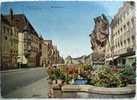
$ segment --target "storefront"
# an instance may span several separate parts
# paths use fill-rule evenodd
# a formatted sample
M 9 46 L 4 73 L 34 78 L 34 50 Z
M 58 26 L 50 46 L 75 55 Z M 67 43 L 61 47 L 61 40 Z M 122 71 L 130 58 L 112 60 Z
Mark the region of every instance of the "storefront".
M 129 52 L 131 53 L 126 53 L 119 56 L 119 58 L 118 58 L 114 61 L 118 63 L 115 65 L 121 66 L 125 65 L 129 66 L 133 66 L 131 65 L 136 62 L 136 59 L 135 52 Z

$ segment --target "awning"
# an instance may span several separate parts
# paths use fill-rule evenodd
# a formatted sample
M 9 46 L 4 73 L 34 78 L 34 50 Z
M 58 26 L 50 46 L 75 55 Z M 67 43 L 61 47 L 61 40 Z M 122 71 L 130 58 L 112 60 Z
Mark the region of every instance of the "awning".
M 111 57 L 105 60 L 107 61 L 111 61 L 118 58 L 120 56 L 114 56 L 113 58 Z
M 131 56 L 127 57 L 128 58 L 136 58 L 136 55 Z

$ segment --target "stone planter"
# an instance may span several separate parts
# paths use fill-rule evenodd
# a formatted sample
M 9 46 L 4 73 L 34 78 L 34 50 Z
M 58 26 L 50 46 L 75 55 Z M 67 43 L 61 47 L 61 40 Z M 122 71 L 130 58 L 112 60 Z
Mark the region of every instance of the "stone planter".
M 54 80 L 53 79 L 52 84 L 56 84 L 56 80 Z
M 52 84 L 53 91 L 54 90 L 60 90 L 61 88 L 61 86 L 57 84 Z
M 126 87 L 122 87 L 112 88 L 98 87 L 90 85 L 66 85 L 62 86 L 62 91 L 66 92 L 64 91 L 71 92 L 73 91 L 82 92 L 94 93 L 99 94 L 108 94 L 115 95 L 124 94 L 128 94 L 135 93 L 136 86 L 134 85 L 130 85 Z
M 58 79 L 57 82 L 58 85 L 62 85 L 63 81 L 64 80 Z
M 60 90 L 63 82 L 63 81 L 59 79 L 57 80 L 53 80 L 52 83 L 52 88 L 55 90 Z
M 92 88 L 88 89 L 88 92 L 102 94 L 108 94 L 115 95 L 124 94 L 128 94 L 135 93 L 135 87 L 136 89 L 135 85 L 133 85 L 131 86 L 122 87 L 112 88 L 98 87 L 93 86 Z

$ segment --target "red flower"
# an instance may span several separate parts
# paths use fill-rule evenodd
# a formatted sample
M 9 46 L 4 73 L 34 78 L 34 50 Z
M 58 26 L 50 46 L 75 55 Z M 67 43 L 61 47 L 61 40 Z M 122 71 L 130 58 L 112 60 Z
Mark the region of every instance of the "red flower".
M 112 66 L 112 72 L 118 72 L 118 68 L 114 66 L 113 68 Z

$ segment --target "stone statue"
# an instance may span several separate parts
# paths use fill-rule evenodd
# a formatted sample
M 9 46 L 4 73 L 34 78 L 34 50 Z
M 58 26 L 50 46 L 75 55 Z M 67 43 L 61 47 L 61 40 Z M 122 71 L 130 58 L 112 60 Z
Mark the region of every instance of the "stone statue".
M 95 18 L 94 17 L 95 26 L 92 33 L 88 36 L 90 36 L 90 40 L 92 47 L 91 47 L 93 51 L 92 58 L 93 56 L 93 63 L 96 62 L 94 63 L 99 63 L 103 64 L 105 59 L 105 47 L 108 39 L 109 33 L 109 22 L 104 14 L 101 15 L 103 16 L 99 16 Z

